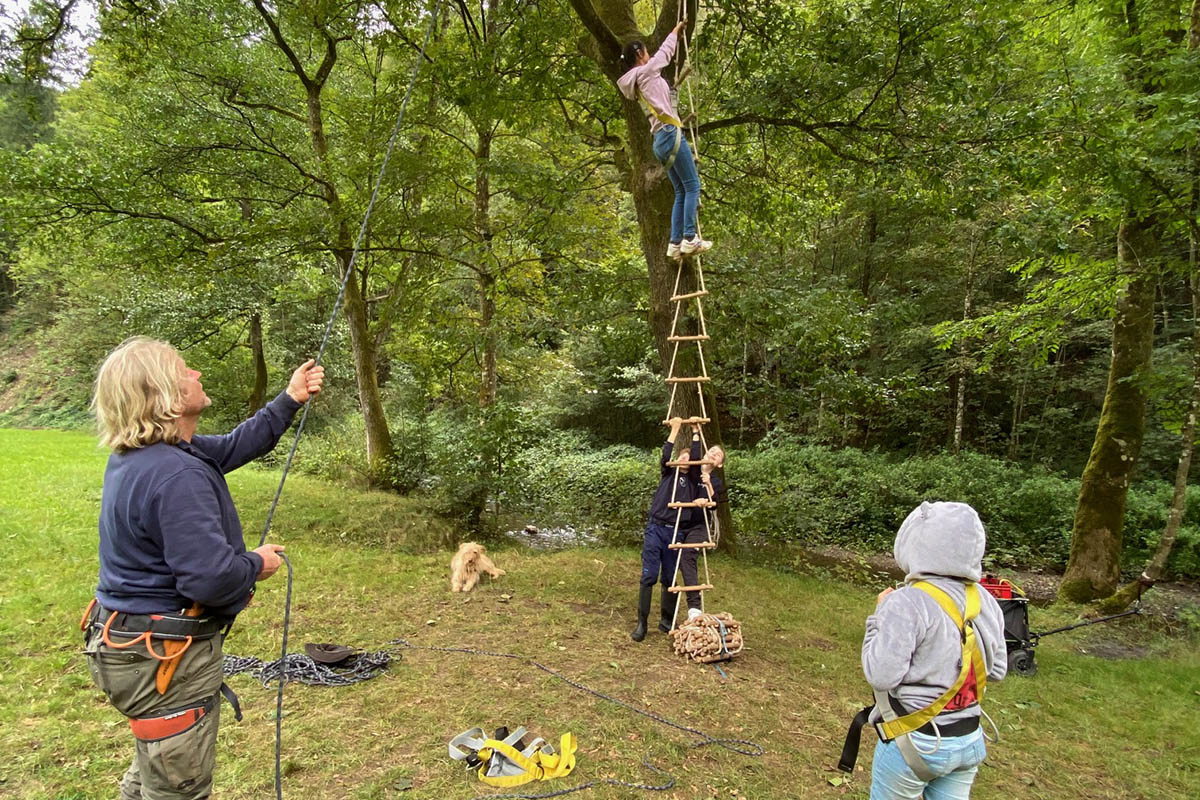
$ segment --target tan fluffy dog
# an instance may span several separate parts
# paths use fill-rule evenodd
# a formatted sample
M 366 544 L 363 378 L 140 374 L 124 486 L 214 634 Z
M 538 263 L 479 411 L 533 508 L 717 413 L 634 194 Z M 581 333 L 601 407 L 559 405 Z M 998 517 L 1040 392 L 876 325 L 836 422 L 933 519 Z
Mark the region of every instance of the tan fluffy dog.
M 485 572 L 494 578 L 504 575 L 505 571 L 495 566 L 486 554 L 486 550 L 483 545 L 473 542 L 463 542 L 451 562 L 451 589 L 455 592 L 467 592 L 473 590 L 480 578 L 480 574 Z

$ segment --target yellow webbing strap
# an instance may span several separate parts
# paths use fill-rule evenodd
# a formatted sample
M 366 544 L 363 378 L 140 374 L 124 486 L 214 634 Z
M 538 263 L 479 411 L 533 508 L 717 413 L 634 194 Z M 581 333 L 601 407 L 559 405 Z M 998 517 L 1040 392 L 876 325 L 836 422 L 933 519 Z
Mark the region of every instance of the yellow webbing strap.
M 558 753 L 548 753 L 543 750 L 536 750 L 531 758 L 526 757 L 512 746 L 496 739 L 486 739 L 485 746 L 478 751 L 478 755 L 484 762 L 478 773 L 479 779 L 489 785 L 502 788 L 514 787 L 536 780 L 548 780 L 568 775 L 573 770 L 576 761 L 575 754 L 578 746 L 574 734 L 564 733 L 560 741 L 560 749 Z M 490 776 L 486 774 L 488 767 L 487 763 L 494 750 L 525 770 L 521 774 L 506 776 Z
M 962 653 L 960 674 L 954 684 L 935 700 L 931 705 L 890 721 L 881 721 L 877 726 L 890 740 L 917 730 L 937 716 L 964 685 L 972 667 L 974 667 L 978 697 L 982 699 L 986 683 L 986 668 L 981 650 L 978 645 L 973 627 L 967 624 L 979 614 L 980 602 L 977 585 L 973 584 L 966 585 L 966 615 L 961 614 L 952 598 L 939 587 L 924 581 L 918 581 L 911 585 L 929 595 L 954 622 L 960 633 L 962 641 Z
M 638 86 L 634 85 L 637 91 L 638 99 L 647 114 L 656 118 L 665 125 L 672 125 L 679 129 L 683 128 L 683 123 L 678 119 L 668 113 L 662 112 L 656 109 L 648 102 Z
M 540 753 L 540 761 L 544 771 L 542 781 L 566 776 L 574 769 L 576 761 L 575 755 L 578 745 L 574 734 L 568 732 L 563 734 L 560 740 L 560 746 L 557 753 Z

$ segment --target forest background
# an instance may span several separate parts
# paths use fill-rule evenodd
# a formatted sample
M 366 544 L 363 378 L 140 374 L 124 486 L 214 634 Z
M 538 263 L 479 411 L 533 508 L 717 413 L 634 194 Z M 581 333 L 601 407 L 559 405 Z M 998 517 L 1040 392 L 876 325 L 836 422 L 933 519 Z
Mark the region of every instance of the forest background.
M 205 377 L 208 429 L 226 429 L 267 399 L 291 367 L 314 352 L 347 269 L 346 301 L 326 357 L 329 380 L 297 459 L 300 470 L 426 498 L 471 529 L 568 522 L 616 540 L 636 541 L 656 479 L 652 449 L 661 439 L 672 267 L 663 256 L 670 187 L 649 156 L 642 111 L 615 93 L 613 47 L 639 33 L 655 46 L 678 17 L 675 2 L 616 0 L 502 0 L 486 4 L 348 0 L 40 0 L 5 11 L 0 88 L 0 425 L 85 427 L 91 379 L 103 354 L 133 332 L 169 339 Z M 989 530 L 989 564 L 1075 570 L 1077 600 L 1106 595 L 1177 534 L 1165 576 L 1200 578 L 1200 492 L 1186 490 L 1194 436 L 1200 117 L 1200 1 L 710 0 L 689 6 L 705 234 L 717 242 L 705 265 L 712 439 L 731 449 L 725 543 L 768 540 L 886 551 L 901 519 L 922 499 L 966 500 L 979 510 Z M 349 256 L 416 57 L 422 68 L 357 261 Z M 435 8 L 429 48 L 418 53 Z

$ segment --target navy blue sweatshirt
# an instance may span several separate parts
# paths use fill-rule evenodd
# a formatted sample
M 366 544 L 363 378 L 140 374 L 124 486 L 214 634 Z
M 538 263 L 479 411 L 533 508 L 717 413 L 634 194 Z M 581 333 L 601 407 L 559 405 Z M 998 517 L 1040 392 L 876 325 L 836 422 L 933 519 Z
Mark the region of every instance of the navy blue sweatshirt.
M 701 483 L 701 467 L 697 465 L 680 471 L 676 480 L 676 468 L 667 466 L 667 462 L 671 460 L 674 448 L 673 442 L 667 441 L 663 446 L 660 467 L 661 478 L 650 508 L 650 521 L 656 524 L 674 527 L 676 519 L 676 510 L 668 507 L 674 491 L 674 502 L 688 502 L 698 499 L 708 499 L 707 491 Z M 685 508 L 680 522 L 681 528 L 685 529 L 704 524 L 702 514 L 704 509 L 694 508 Z M 702 456 L 700 440 L 693 440 L 689 454 L 691 461 L 699 461 Z
M 99 521 L 99 580 L 95 598 L 106 609 L 138 614 L 176 613 L 197 602 L 212 614 L 232 616 L 245 607 L 263 563 L 259 554 L 246 551 L 239 518 L 223 475 L 272 450 L 301 406 L 284 392 L 226 436 L 193 436 L 191 442 L 161 443 L 110 455 L 105 473 Z

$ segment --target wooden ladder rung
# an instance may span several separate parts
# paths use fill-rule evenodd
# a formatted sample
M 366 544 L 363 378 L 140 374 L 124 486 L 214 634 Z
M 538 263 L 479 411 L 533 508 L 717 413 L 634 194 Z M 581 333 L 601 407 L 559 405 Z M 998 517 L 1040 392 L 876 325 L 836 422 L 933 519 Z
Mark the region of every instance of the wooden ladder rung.
M 669 545 L 669 549 L 677 550 L 686 549 L 708 549 L 715 548 L 717 545 L 713 542 L 702 542 L 698 543 L 673 543 Z
M 695 376 L 693 377 L 670 377 L 666 379 L 666 383 L 694 383 L 707 382 L 711 381 L 711 378 L 707 376 Z
M 706 296 L 710 293 L 706 290 L 700 290 L 694 292 L 672 296 L 670 299 L 671 302 L 678 302 L 700 297 Z
M 698 342 L 711 340 L 709 335 L 677 335 L 677 336 L 668 336 L 668 342 L 688 342 L 693 341 Z
M 670 461 L 666 462 L 666 465 L 672 467 L 682 466 L 711 465 L 716 466 L 716 462 L 708 459 L 693 460 L 686 461 L 678 460 Z
M 669 502 L 667 507 L 676 509 L 685 508 L 704 508 L 715 507 L 717 503 L 707 500 L 695 500 L 697 501 L 679 502 Z
M 690 418 L 681 419 L 681 424 L 685 425 L 706 424 L 710 422 L 710 419 L 705 417 L 688 417 Z M 664 425 L 671 425 L 672 421 L 671 419 L 666 419 L 662 421 Z
M 713 589 L 715 586 L 708 584 L 700 584 L 702 585 L 680 586 L 673 586 L 668 589 L 669 592 L 674 593 L 696 591 L 704 591 Z

